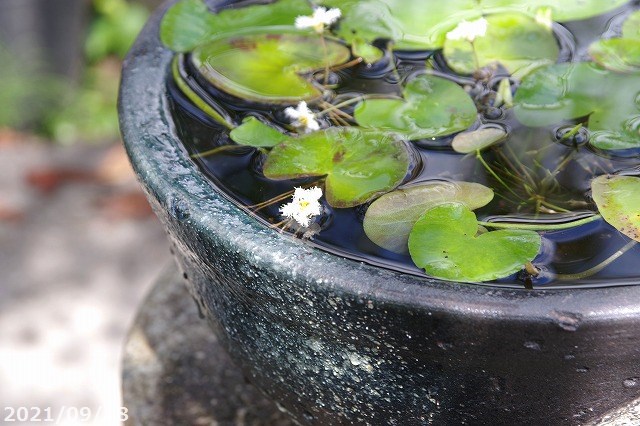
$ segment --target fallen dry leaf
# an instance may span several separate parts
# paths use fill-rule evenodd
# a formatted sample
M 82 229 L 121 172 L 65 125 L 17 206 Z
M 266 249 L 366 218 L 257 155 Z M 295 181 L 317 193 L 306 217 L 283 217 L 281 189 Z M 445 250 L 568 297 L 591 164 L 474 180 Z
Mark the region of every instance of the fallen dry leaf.
M 61 185 L 73 182 L 95 182 L 97 179 L 96 173 L 74 168 L 43 168 L 29 171 L 26 175 L 26 182 L 32 187 L 38 190 L 44 194 L 48 194 L 58 189 Z
M 104 215 L 111 219 L 144 219 L 153 216 L 153 212 L 144 194 L 139 191 L 131 191 L 123 193 L 119 193 L 103 197 L 99 200 L 99 207 Z

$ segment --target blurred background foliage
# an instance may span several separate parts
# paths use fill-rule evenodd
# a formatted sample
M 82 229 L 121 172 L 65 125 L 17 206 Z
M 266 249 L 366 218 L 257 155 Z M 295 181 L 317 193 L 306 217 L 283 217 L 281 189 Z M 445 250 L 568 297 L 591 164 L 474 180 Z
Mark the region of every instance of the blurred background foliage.
M 93 142 L 112 141 L 119 138 L 116 105 L 121 62 L 148 17 L 151 4 L 124 0 L 80 0 L 90 5 L 83 4 L 80 45 L 77 53 L 79 64 L 77 72 L 63 74 L 55 72 L 29 55 L 25 57 L 6 47 L 0 46 L 0 127 L 34 134 L 56 143 L 67 144 L 78 142 Z M 57 34 L 46 34 L 52 30 L 47 27 L 44 35 L 55 38 Z M 45 45 L 42 49 L 51 49 L 44 40 L 39 43 Z M 46 22 L 37 25 L 46 28 Z

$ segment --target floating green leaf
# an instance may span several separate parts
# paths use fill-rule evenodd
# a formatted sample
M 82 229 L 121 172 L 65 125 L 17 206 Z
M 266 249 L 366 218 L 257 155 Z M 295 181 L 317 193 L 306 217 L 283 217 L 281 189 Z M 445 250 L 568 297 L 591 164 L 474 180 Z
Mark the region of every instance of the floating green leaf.
M 242 124 L 231 131 L 230 136 L 233 141 L 241 145 L 246 145 L 256 147 L 272 147 L 290 138 L 291 137 L 280 132 L 274 128 L 264 123 L 256 117 L 250 116 L 243 120 Z
M 467 93 L 459 85 L 440 77 L 429 75 L 420 75 L 408 83 L 404 89 L 403 94 L 405 99 L 368 99 L 357 105 L 354 112 L 355 119 L 361 126 L 396 132 L 403 135 L 412 140 L 426 138 L 445 136 L 467 128 L 474 123 L 477 117 L 477 111 L 475 105 Z
M 635 72 L 640 72 L 640 11 L 637 11 L 628 18 L 623 26 L 622 37 L 595 41 L 589 48 L 589 53 L 597 63 L 613 71 L 630 73 Z
M 503 230 L 483 233 L 478 236 L 478 224 L 474 213 L 462 203 L 445 203 L 428 210 L 417 222 L 409 235 L 409 249 L 412 259 L 417 266 L 424 269 L 428 275 L 446 280 L 467 282 L 486 281 L 506 277 L 522 269 L 525 264 L 533 260 L 540 249 L 541 239 L 537 232 L 518 230 Z
M 397 253 L 407 253 L 409 235 L 416 221 L 428 210 L 436 205 L 448 202 L 458 202 L 462 203 L 472 210 L 479 208 L 489 203 L 494 195 L 491 189 L 477 183 L 461 182 L 433 181 L 418 184 L 395 190 L 380 197 L 371 204 L 365 215 L 363 226 L 366 234 L 376 245 Z
M 160 30 L 160 36 L 163 43 L 172 50 L 180 52 L 189 51 L 202 44 L 215 38 L 219 38 L 226 34 L 234 33 L 243 28 L 253 28 L 284 25 L 293 26 L 296 17 L 300 15 L 308 15 L 313 11 L 306 0 L 280 0 L 266 5 L 253 5 L 240 8 L 225 9 L 215 14 L 211 13 L 206 4 L 201 0 L 181 0 L 169 8 L 162 20 Z
M 599 40 L 590 46 L 589 53 L 596 62 L 608 69 L 613 71 L 629 73 L 636 72 L 640 72 L 640 40 L 617 38 L 615 39 Z
M 636 39 L 640 40 L 640 11 L 636 11 L 630 15 L 625 21 L 622 28 L 622 38 Z
M 455 136 L 452 142 L 452 148 L 457 152 L 466 154 L 482 150 L 503 140 L 507 137 L 507 133 L 504 129 L 496 127 L 486 127 L 467 132 L 462 132 Z
M 606 221 L 622 233 L 631 238 L 640 242 L 640 178 L 633 176 L 611 176 L 603 175 L 594 179 L 591 185 L 593 198 L 601 214 Z
M 556 64 L 539 69 L 524 78 L 514 97 L 516 115 L 519 121 L 528 126 L 545 126 L 557 124 L 564 120 L 576 119 L 588 117 L 588 127 L 591 133 L 590 143 L 597 148 L 609 150 L 636 148 L 640 147 L 640 77 L 632 75 L 620 74 L 600 69 L 592 64 L 586 63 Z
M 486 35 L 475 38 L 473 44 L 467 40 L 461 39 L 456 40 L 450 39 L 445 39 L 443 52 L 448 64 L 454 71 L 464 74 L 471 74 L 475 70 L 491 64 L 499 63 L 512 74 L 523 75 L 535 68 L 546 64 L 555 63 L 559 53 L 559 48 L 553 33 L 546 27 L 540 24 L 530 17 L 519 13 L 505 13 L 486 16 L 487 26 Z
M 464 20 L 471 21 L 490 14 L 508 12 L 522 13 L 534 17 L 539 9 L 546 7 L 551 9 L 553 19 L 557 21 L 567 21 L 587 18 L 605 13 L 625 4 L 628 0 L 483 0 L 426 0 L 409 2 L 405 0 L 323 0 L 319 3 L 330 7 L 338 7 L 344 12 L 336 33 L 350 43 L 356 39 L 369 43 L 379 39 L 388 39 L 394 42 L 394 49 L 411 50 L 439 49 L 443 46 L 446 34 Z
M 191 55 L 192 62 L 203 76 L 218 89 L 237 97 L 253 101 L 267 103 L 296 103 L 302 100 L 312 100 L 321 96 L 322 92 L 302 75 L 324 67 L 342 63 L 349 59 L 350 55 L 349 49 L 343 45 L 331 40 L 322 41 L 318 36 L 297 34 L 250 34 L 234 37 L 222 38 L 196 48 Z
M 287 141 L 274 147 L 268 156 L 264 166 L 265 177 L 278 180 L 318 176 L 326 176 L 325 187 L 325 196 L 330 205 L 340 208 L 352 207 L 367 202 L 383 193 L 388 192 L 400 184 L 408 171 L 409 163 L 409 156 L 406 144 L 396 136 L 372 130 L 361 129 L 354 127 L 336 127 L 308 134 Z

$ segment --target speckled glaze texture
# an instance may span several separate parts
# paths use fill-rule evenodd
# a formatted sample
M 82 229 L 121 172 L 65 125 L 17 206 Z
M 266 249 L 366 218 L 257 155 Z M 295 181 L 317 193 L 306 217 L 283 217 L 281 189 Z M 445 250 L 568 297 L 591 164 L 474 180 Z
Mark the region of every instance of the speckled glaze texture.
M 120 119 L 124 141 L 134 167 L 154 209 L 167 230 L 190 292 L 234 359 L 250 379 L 301 424 L 450 425 L 590 425 L 609 412 L 640 398 L 640 286 L 594 289 L 543 291 L 507 290 L 411 277 L 338 257 L 310 247 L 302 241 L 266 228 L 233 205 L 198 171 L 177 139 L 166 103 L 165 78 L 172 53 L 162 47 L 157 37 L 159 21 L 168 3 L 152 17 L 125 61 L 120 96 Z

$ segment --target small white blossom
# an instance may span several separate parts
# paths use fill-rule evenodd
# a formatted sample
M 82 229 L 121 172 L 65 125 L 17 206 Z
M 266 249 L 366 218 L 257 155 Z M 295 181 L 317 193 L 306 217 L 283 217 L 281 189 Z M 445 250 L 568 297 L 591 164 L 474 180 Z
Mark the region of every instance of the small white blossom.
M 323 33 L 324 29 L 337 21 L 341 16 L 341 11 L 337 8 L 332 8 L 328 10 L 322 6 L 314 9 L 312 16 L 298 16 L 295 20 L 295 27 L 301 29 L 312 28 L 319 33 Z
M 465 40 L 472 42 L 478 37 L 485 36 L 488 26 L 488 20 L 481 18 L 474 21 L 466 21 L 464 20 L 457 25 L 454 29 L 446 34 L 446 38 L 450 40 Z
M 311 218 L 320 214 L 322 209 L 319 199 L 322 195 L 322 190 L 316 186 L 306 189 L 300 187 L 296 187 L 294 192 L 292 201 L 280 207 L 280 213 L 287 218 L 293 219 L 299 224 L 304 227 L 308 227 L 310 223 Z
M 291 107 L 287 107 L 284 111 L 285 115 L 292 120 L 292 124 L 297 128 L 302 129 L 305 133 L 317 130 L 319 130 L 320 126 L 313 113 L 307 106 L 306 102 L 301 101 L 296 108 Z

